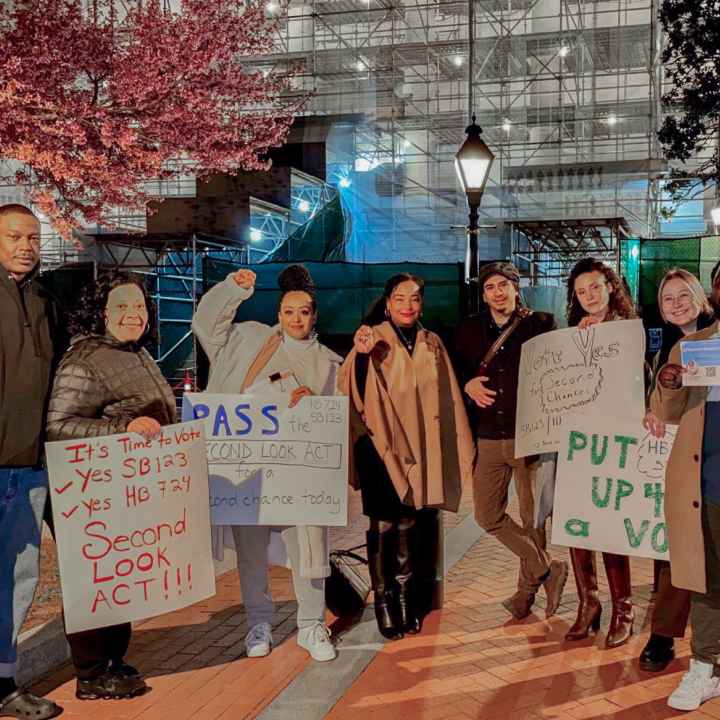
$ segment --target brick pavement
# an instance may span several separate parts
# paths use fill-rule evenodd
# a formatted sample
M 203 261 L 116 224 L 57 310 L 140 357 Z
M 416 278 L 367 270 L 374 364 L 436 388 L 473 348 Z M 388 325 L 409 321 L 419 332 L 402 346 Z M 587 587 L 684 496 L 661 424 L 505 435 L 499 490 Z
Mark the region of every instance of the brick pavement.
M 384 720 L 392 718 L 514 720 L 600 720 L 657 720 L 682 714 L 667 708 L 664 701 L 688 665 L 689 641 L 676 643 L 678 657 L 662 675 L 652 675 L 639 671 L 636 659 L 647 638 L 647 613 L 653 569 L 650 561 L 632 560 L 633 582 L 637 604 L 636 635 L 627 646 L 610 651 L 603 648 L 604 631 L 609 620 L 609 599 L 602 569 L 600 573 L 604 610 L 601 634 L 584 641 L 566 644 L 562 637 L 574 617 L 577 602 L 571 576 L 558 616 L 546 622 L 540 601 L 537 615 L 519 623 L 510 619 L 498 602 L 514 590 L 516 563 L 512 555 L 491 538 L 483 536 L 448 574 L 444 609 L 429 616 L 419 636 L 385 644 L 327 717 L 333 720 Z M 231 572 L 219 579 L 217 596 L 185 610 L 142 623 L 136 628 L 129 658 L 146 674 L 153 691 L 132 701 L 80 702 L 73 697 L 74 684 L 67 666 L 35 687 L 65 706 L 65 717 L 99 720 L 237 720 L 256 717 L 310 662 L 291 637 L 294 632 L 294 605 L 288 571 L 276 568 L 271 573 L 273 594 L 279 605 L 274 635 L 278 645 L 267 659 L 245 659 L 242 642 L 246 630 L 236 574 Z M 362 541 L 365 525 L 354 494 L 350 528 L 334 531 L 334 546 L 348 547 Z M 720 700 L 705 704 L 689 717 L 720 720 Z M 446 527 L 454 527 L 472 507 L 468 492 L 458 517 L 447 517 Z M 567 555 L 563 548 L 552 548 L 558 558 Z

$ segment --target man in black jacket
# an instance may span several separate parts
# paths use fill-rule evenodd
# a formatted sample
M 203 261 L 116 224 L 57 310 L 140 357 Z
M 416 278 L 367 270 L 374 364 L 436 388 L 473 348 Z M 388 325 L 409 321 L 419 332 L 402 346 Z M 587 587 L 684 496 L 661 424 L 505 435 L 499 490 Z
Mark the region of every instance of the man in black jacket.
M 50 326 L 51 310 L 49 302 L 35 279 L 39 258 L 40 234 L 39 222 L 30 210 L 20 205 L 0 205 L 0 716 L 41 720 L 54 717 L 62 710 L 54 703 L 16 687 L 17 638 L 33 598 L 39 574 L 39 553 L 43 512 L 48 490 L 47 476 L 40 463 L 46 401 L 49 389 L 53 351 Z
M 526 340 L 555 328 L 553 315 L 528 311 L 520 306 L 518 270 L 511 263 L 495 262 L 482 267 L 479 278 L 484 306 L 480 314 L 466 318 L 459 326 L 456 338 L 458 369 L 469 403 L 470 416 L 477 443 L 477 459 L 474 480 L 475 517 L 479 525 L 501 542 L 520 558 L 521 564 L 517 592 L 502 603 L 515 618 L 522 619 L 529 614 L 539 587 L 543 585 L 547 595 L 546 618 L 556 613 L 568 573 L 567 563 L 551 559 L 547 551 L 544 528 L 534 530 L 534 484 L 539 464 L 537 456 L 516 459 L 514 446 L 517 394 L 521 347 Z M 522 528 L 507 514 L 508 486 L 514 473 Z M 495 345 L 495 353 L 484 363 L 488 351 Z M 503 333 L 511 327 L 513 332 L 503 337 Z

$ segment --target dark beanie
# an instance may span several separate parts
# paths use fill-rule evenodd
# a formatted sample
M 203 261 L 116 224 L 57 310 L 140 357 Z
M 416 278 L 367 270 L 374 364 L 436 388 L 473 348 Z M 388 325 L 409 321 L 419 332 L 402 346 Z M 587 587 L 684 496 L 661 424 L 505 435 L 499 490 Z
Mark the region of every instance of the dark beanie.
M 520 277 L 518 270 L 513 263 L 498 261 L 486 264 L 480 268 L 478 276 L 478 283 L 481 290 L 486 280 L 493 275 L 501 275 L 509 280 L 519 286 Z

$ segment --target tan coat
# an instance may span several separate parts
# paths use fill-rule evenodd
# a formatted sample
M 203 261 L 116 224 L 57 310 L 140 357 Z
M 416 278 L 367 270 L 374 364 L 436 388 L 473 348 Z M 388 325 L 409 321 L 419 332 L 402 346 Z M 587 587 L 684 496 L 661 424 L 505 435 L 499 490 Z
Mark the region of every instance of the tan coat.
M 339 387 L 351 397 L 351 405 L 362 419 L 362 427 L 354 423 L 355 440 L 359 433 L 367 432 L 387 469 L 399 498 L 405 503 L 420 508 L 433 507 L 456 511 L 459 505 L 462 483 L 472 477 L 475 451 L 461 394 L 447 353 L 440 339 L 432 333 L 421 329 L 418 333 L 412 357 L 404 349 L 391 325 L 385 322 L 373 328 L 380 339 L 371 354 L 364 399 L 357 388 L 355 373 L 356 350 L 350 353 L 340 371 Z
M 682 387 L 676 390 L 667 390 L 657 382 L 651 397 L 651 411 L 666 422 L 679 425 L 666 473 L 665 517 L 667 521 L 672 582 L 674 586 L 702 593 L 706 592 L 706 576 L 704 543 L 701 516 L 702 497 L 701 490 L 701 476 L 705 405 L 708 392 L 707 387 Z M 718 322 L 707 328 L 685 337 L 682 341 L 703 340 L 711 338 L 718 332 Z M 680 364 L 680 344 L 678 342 L 670 352 L 668 364 Z

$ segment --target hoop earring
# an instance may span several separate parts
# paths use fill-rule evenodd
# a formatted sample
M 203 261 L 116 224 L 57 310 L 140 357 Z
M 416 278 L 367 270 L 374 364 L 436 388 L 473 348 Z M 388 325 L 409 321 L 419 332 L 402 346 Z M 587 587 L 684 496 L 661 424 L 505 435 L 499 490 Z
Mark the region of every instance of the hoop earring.
M 388 320 L 390 319 L 390 315 L 388 310 L 386 306 L 385 308 L 384 313 L 386 319 Z

